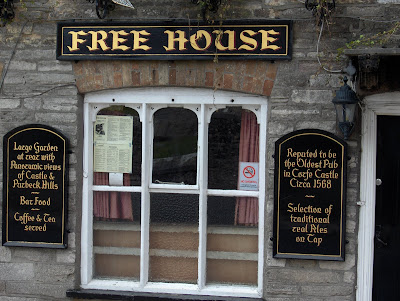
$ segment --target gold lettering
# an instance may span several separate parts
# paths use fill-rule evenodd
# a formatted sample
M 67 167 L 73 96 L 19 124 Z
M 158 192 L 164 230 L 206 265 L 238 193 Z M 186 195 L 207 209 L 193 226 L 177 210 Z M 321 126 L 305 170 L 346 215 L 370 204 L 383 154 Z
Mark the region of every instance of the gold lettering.
M 163 32 L 168 35 L 168 48 L 167 46 L 163 46 L 166 51 L 169 51 L 176 50 L 175 46 L 175 42 L 178 42 L 179 44 L 179 50 L 187 50 L 186 45 L 186 44 L 188 41 L 185 37 L 185 32 L 180 30 L 174 31 L 167 30 Z M 178 37 L 175 37 L 175 33 L 178 34 Z
M 120 45 L 120 43 L 123 43 L 127 41 L 128 40 L 124 38 L 120 38 L 120 35 L 125 36 L 129 34 L 123 30 L 117 31 L 111 30 L 110 33 L 111 33 L 113 37 L 112 44 L 112 50 L 121 50 L 125 51 L 129 49 L 129 47 L 125 45 Z
M 13 150 L 22 150 L 26 152 L 24 153 L 27 153 L 31 151 L 32 149 L 32 145 L 17 145 L 16 141 L 15 143 L 14 141 L 14 146 Z
M 45 232 L 47 231 L 46 226 L 46 224 L 42 225 L 44 226 L 35 226 L 30 225 L 28 226 L 27 224 L 24 228 L 24 231 L 32 231 L 36 232 L 37 231 L 41 232 Z
M 256 40 L 252 38 L 251 37 L 257 34 L 257 33 L 251 30 L 245 30 L 240 33 L 240 40 L 246 44 L 240 46 L 238 49 L 241 50 L 243 50 L 242 49 L 251 51 L 255 50 L 258 46 L 258 44 Z M 245 36 L 248 35 L 250 36 Z
M 21 222 L 21 224 L 27 224 L 27 223 L 35 220 L 35 218 L 34 217 L 29 215 L 29 213 L 23 213 L 23 215 L 22 215 L 18 212 L 17 211 L 14 215 L 14 220 L 17 221 Z
M 278 40 L 278 38 L 274 38 L 269 36 L 272 35 L 280 35 L 280 33 L 273 30 L 267 30 L 269 31 L 261 30 L 258 32 L 262 34 L 262 37 L 261 42 L 262 40 L 261 47 L 260 51 L 261 50 L 271 49 L 275 51 L 280 49 L 282 48 L 276 45 L 272 45 L 269 43 L 272 43 Z
M 130 32 L 133 34 L 133 50 L 143 50 L 147 51 L 151 49 L 152 48 L 146 45 L 141 45 L 141 43 L 144 43 L 148 41 L 150 39 L 140 37 L 143 36 L 147 36 L 151 35 L 150 33 L 145 30 L 138 31 L 134 30 Z
M 215 30 L 212 32 L 216 34 L 215 45 L 217 49 L 217 50 L 224 51 L 228 50 L 233 51 L 231 50 L 236 50 L 235 43 L 235 31 L 231 30 L 221 31 L 223 30 Z M 221 41 L 223 34 L 227 34 L 228 36 L 228 46 L 226 46 L 222 45 Z
M 103 31 L 99 30 L 101 31 L 89 31 L 89 32 L 92 36 L 92 46 L 87 46 L 87 47 L 90 51 L 99 50 L 99 44 L 103 51 L 109 50 L 110 48 L 105 42 L 106 37 L 107 39 L 107 32 Z M 99 35 L 101 35 L 101 37 L 99 40 Z
M 82 31 L 75 32 L 74 30 L 67 33 L 72 35 L 72 37 L 71 46 L 67 46 L 67 47 L 69 50 L 70 51 L 75 51 L 79 50 L 78 44 L 81 44 L 87 41 L 84 39 L 79 39 L 78 36 L 84 36 L 88 34 L 81 30 Z
M 212 39 L 210 33 L 204 30 L 200 30 L 191 36 L 190 37 L 190 41 L 191 45 L 195 50 L 202 51 L 208 49 L 211 45 Z M 198 44 L 197 41 L 202 38 L 203 36 L 205 39 L 205 45 L 202 49 Z

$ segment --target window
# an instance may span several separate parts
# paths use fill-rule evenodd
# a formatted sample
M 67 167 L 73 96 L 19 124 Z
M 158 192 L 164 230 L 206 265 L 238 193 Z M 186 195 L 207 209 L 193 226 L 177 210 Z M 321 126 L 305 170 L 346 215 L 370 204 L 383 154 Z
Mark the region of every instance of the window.
M 84 134 L 84 165 L 82 227 L 82 288 L 143 292 L 246 297 L 261 297 L 264 245 L 264 225 L 266 127 L 267 103 L 265 98 L 235 93 L 199 89 L 151 88 L 90 93 L 85 97 L 84 112 L 85 127 Z

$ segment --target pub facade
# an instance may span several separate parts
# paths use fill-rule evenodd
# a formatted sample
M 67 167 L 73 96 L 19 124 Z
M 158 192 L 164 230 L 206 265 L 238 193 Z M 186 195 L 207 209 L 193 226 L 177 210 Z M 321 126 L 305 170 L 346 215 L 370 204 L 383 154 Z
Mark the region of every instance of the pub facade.
M 398 260 L 400 207 L 397 202 L 399 159 L 397 126 L 400 122 L 399 64 L 400 4 L 393 0 L 349 1 L 213 1 L 166 0 L 158 1 L 0 1 L 0 32 L 0 116 L 2 140 L 2 245 L 0 249 L 0 300 L 285 300 L 359 301 L 398 300 Z

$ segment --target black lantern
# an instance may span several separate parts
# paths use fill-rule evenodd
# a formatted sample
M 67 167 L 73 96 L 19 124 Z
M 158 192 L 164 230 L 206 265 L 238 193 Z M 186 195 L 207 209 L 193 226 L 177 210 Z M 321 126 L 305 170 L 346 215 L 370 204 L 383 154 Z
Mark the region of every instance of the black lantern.
M 6 25 L 6 23 L 10 21 L 15 17 L 14 6 L 13 0 L 0 0 L 0 27 L 2 27 Z
M 352 131 L 354 124 L 354 118 L 356 106 L 359 100 L 356 94 L 350 87 L 347 83 L 348 80 L 346 76 L 343 78 L 344 83 L 342 87 L 336 92 L 336 96 L 333 98 L 332 102 L 335 106 L 337 118 L 338 119 L 339 127 L 343 134 L 344 139 L 348 139 Z

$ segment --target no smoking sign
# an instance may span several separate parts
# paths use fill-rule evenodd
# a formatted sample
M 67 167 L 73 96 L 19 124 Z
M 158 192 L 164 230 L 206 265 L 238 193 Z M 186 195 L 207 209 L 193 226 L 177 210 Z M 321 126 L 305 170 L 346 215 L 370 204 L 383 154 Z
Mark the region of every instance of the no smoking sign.
M 239 165 L 239 190 L 243 190 L 258 191 L 259 189 L 259 178 L 258 174 L 259 168 L 259 164 L 256 162 L 240 162 Z

